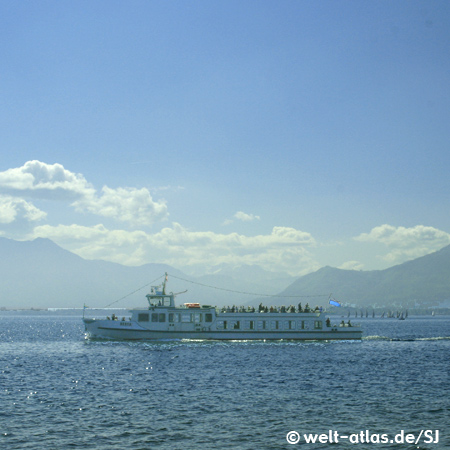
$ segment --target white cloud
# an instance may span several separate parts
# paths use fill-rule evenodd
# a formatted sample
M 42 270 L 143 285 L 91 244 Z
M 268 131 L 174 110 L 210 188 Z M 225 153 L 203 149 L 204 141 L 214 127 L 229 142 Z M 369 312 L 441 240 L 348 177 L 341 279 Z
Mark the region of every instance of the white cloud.
M 74 199 L 75 198 L 93 194 L 94 189 L 81 174 L 76 174 L 69 171 L 59 164 L 55 164 L 51 165 L 34 160 L 26 162 L 22 167 L 10 169 L 0 173 L 0 188 L 12 195 L 16 195 L 47 198 L 49 199 L 58 198 Z
M 56 199 L 69 202 L 79 212 L 85 212 L 127 223 L 133 226 L 144 226 L 168 218 L 167 206 L 164 201 L 154 201 L 147 188 L 140 189 L 125 187 L 114 189 L 104 186 L 99 195 L 93 186 L 80 174 L 76 174 L 67 170 L 60 164 L 50 165 L 36 160 L 25 163 L 22 167 L 10 169 L 0 173 L 0 190 L 11 196 L 37 198 L 52 200 Z
M 166 186 L 161 186 L 152 188 L 151 191 L 153 193 L 163 191 L 169 191 L 174 192 L 181 191 L 185 189 L 185 187 L 178 185 L 176 186 L 168 185 Z
M 260 220 L 260 217 L 256 215 L 250 214 L 245 213 L 241 211 L 239 211 L 235 213 L 234 218 L 236 218 L 238 220 L 244 221 L 246 222 L 256 220 Z
M 46 217 L 46 213 L 40 210 L 30 203 L 22 199 L 18 199 L 10 196 L 0 196 L 0 224 L 10 224 L 17 220 L 22 219 L 33 222 L 41 220 Z
M 245 213 L 241 211 L 239 211 L 234 214 L 233 219 L 226 219 L 223 223 L 223 225 L 229 225 L 233 223 L 234 219 L 239 221 L 248 222 L 256 220 L 260 220 L 260 216 L 259 216 L 252 214 Z
M 385 224 L 374 228 L 368 233 L 364 233 L 358 236 L 354 239 L 360 242 L 370 242 L 381 243 L 388 247 L 389 252 L 381 258 L 392 264 L 398 264 L 430 253 L 438 250 L 445 246 L 450 244 L 450 234 L 433 227 L 418 225 L 410 228 L 402 227 L 396 227 Z
M 190 231 L 175 222 L 171 227 L 167 227 L 154 234 L 148 234 L 142 231 L 109 230 L 102 225 L 91 227 L 84 227 L 75 225 L 52 227 L 48 225 L 36 227 L 31 238 L 40 237 L 48 237 L 60 245 L 86 258 L 110 260 L 124 264 L 137 265 L 152 262 L 166 263 L 179 268 L 199 266 L 208 267 L 223 263 L 238 265 L 245 264 L 258 265 L 267 270 L 284 271 L 297 276 L 316 270 L 320 267 L 307 250 L 316 243 L 310 234 L 292 228 L 274 227 L 271 233 L 267 235 L 250 236 L 240 235 L 236 233 L 220 234 L 208 231 Z
M 71 251 L 86 259 L 102 259 L 126 265 L 140 265 L 148 262 L 148 255 L 143 253 L 144 249 L 148 249 L 148 235 L 143 231 L 109 230 L 104 225 L 100 224 L 90 227 L 72 224 L 74 225 L 63 225 L 53 226 L 47 225 L 39 226 L 35 228 L 28 238 L 33 239 L 37 237 L 42 237 L 49 238 L 62 247 Z
M 345 262 L 338 267 L 339 269 L 348 270 L 363 270 L 364 266 L 365 265 L 358 261 L 348 261 L 346 262 Z
M 160 220 L 166 219 L 168 215 L 167 207 L 164 201 L 154 202 L 148 190 L 144 188 L 139 189 L 133 188 L 121 188 L 113 189 L 103 186 L 101 196 L 91 195 L 72 203 L 78 211 L 86 211 L 100 216 L 107 217 L 123 222 L 127 222 L 135 226 L 142 226 L 149 225 Z

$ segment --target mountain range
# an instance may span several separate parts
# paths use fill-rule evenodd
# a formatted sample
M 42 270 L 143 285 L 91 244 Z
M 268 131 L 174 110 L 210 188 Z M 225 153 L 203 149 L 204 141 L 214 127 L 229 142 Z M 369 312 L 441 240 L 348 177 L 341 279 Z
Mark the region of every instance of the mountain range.
M 331 295 L 335 299 L 343 304 L 361 307 L 430 307 L 445 304 L 450 306 L 450 245 L 435 252 L 384 270 L 363 271 L 345 270 L 329 267 L 324 267 L 313 273 L 308 274 L 298 279 L 279 294 L 278 304 L 289 303 L 289 296 L 298 295 L 313 296 L 319 293 Z M 314 298 L 305 297 L 302 301 L 314 303 Z
M 199 277 L 192 277 L 168 265 L 152 263 L 134 267 L 127 266 L 100 260 L 86 260 L 60 247 L 49 239 L 38 238 L 32 241 L 17 241 L 0 237 L 0 308 L 14 309 L 29 308 L 78 308 L 86 304 L 90 307 L 134 307 L 146 305 L 145 295 L 149 292 L 151 285 L 161 284 L 166 271 L 169 275 L 168 290 L 174 292 L 189 291 L 178 298 L 178 302 L 196 302 L 215 305 L 242 304 L 248 301 L 249 296 L 241 292 L 271 293 L 275 294 L 296 279 L 285 274 L 270 273 L 254 266 L 246 266 L 236 269 L 221 267 L 213 268 L 213 273 Z M 207 288 L 213 285 L 219 289 Z
M 98 260 L 86 260 L 60 247 L 50 240 L 39 238 L 32 241 L 16 241 L 0 237 L 0 308 L 14 309 L 23 308 L 77 308 L 86 304 L 91 307 L 131 307 L 142 306 L 146 303 L 145 296 L 152 285 L 161 283 L 166 271 L 169 275 L 169 291 L 180 292 L 189 289 L 186 294 L 178 297 L 178 302 L 196 302 L 220 306 L 227 305 L 256 305 L 260 303 L 278 305 L 285 305 L 309 302 L 311 306 L 328 302 L 327 298 L 330 294 L 341 303 L 359 307 L 376 306 L 399 306 L 408 307 L 437 305 L 450 299 L 450 245 L 430 254 L 384 270 L 370 271 L 356 271 L 325 267 L 297 279 L 281 273 L 271 273 L 254 266 L 245 266 L 237 268 L 218 267 L 202 277 L 192 277 L 168 265 L 152 263 L 134 267 Z M 250 295 L 246 293 L 273 294 L 277 297 L 265 297 Z

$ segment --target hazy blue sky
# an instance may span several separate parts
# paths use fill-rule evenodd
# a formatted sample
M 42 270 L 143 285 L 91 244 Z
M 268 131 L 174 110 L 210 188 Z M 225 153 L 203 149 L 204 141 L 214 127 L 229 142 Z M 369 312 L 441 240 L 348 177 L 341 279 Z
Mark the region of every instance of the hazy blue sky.
M 325 265 L 368 270 L 388 267 L 450 245 L 450 3 L 446 1 L 94 1 L 4 1 L 0 2 L 0 236 L 21 240 L 46 237 L 86 258 L 101 258 L 132 265 L 161 261 L 199 274 L 221 264 L 256 264 L 300 276 Z

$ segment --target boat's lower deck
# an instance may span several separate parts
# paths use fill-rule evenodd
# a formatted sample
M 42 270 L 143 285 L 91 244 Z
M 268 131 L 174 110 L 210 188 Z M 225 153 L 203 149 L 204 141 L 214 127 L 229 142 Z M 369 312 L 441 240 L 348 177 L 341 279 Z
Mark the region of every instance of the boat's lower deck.
M 333 327 L 317 330 L 277 330 L 273 331 L 269 330 L 212 330 L 206 327 L 183 331 L 179 330 L 151 330 L 141 327 L 137 324 L 130 322 L 130 326 L 121 326 L 116 322 L 105 320 L 99 320 L 85 319 L 86 331 L 86 335 L 91 338 L 119 339 L 130 340 L 175 339 L 225 340 L 336 340 L 361 339 L 362 335 L 362 330 L 358 327 Z

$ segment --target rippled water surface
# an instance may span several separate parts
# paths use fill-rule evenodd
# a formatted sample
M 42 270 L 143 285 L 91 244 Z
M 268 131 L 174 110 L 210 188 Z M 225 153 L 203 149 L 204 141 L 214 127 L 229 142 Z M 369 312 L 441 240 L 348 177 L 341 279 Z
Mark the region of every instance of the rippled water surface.
M 195 341 L 135 342 L 85 341 L 81 317 L 51 313 L 23 313 L 1 312 L 0 320 L 0 448 L 5 450 L 40 449 L 232 449 L 326 449 L 450 449 L 450 317 L 411 317 L 404 321 L 392 319 L 362 319 L 365 338 L 360 342 L 217 342 Z M 363 431 L 394 436 L 402 431 L 418 436 L 421 430 L 439 430 L 439 443 L 416 443 L 351 443 L 344 439 L 335 444 L 325 443 L 306 444 L 303 438 L 294 446 L 286 441 L 287 432 L 328 434 L 330 430 L 349 435 Z

